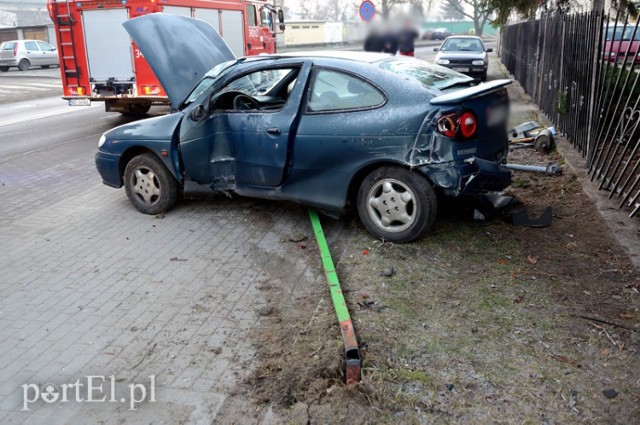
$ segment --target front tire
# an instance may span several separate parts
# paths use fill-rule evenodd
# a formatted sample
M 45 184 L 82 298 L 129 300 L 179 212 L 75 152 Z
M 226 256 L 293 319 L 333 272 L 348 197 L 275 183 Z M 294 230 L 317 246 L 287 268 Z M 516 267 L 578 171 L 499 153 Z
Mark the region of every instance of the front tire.
M 127 195 L 132 203 L 140 212 L 153 215 L 162 213 L 168 210 L 177 202 L 179 195 L 179 185 L 177 181 L 162 162 L 162 161 L 152 154 L 141 154 L 130 160 L 125 169 L 124 176 L 124 182 Z
M 30 62 L 26 59 L 21 59 L 18 65 L 19 70 L 22 71 L 27 71 L 30 67 Z
M 360 218 L 365 227 L 375 236 L 382 239 L 398 243 L 404 243 L 414 241 L 424 235 L 432 226 L 435 221 L 437 209 L 437 201 L 433 188 L 426 178 L 417 173 L 404 168 L 385 166 L 375 170 L 365 177 L 359 189 L 357 206 Z

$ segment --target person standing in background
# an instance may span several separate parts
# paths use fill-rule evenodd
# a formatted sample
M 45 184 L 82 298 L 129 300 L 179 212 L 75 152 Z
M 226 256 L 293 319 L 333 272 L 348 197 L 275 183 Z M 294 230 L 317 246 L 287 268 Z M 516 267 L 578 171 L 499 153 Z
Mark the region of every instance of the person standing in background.
M 398 39 L 398 50 L 400 55 L 411 56 L 415 56 L 415 39 L 419 36 L 418 32 L 413 25 L 411 21 L 407 20 L 402 27 L 398 32 L 397 41 Z

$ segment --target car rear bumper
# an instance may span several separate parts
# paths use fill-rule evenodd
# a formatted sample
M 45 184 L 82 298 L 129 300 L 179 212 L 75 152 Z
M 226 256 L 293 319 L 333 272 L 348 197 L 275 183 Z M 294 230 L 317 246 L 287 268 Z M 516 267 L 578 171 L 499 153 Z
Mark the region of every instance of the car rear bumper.
M 436 187 L 442 189 L 444 193 L 450 196 L 454 196 L 474 194 L 492 191 L 502 191 L 511 184 L 511 172 L 506 168 L 496 162 L 475 157 L 472 157 L 462 161 L 455 161 L 439 164 L 425 165 L 418 168 L 427 176 Z
M 474 157 L 467 162 L 476 168 L 469 174 L 464 176 L 463 180 L 462 193 L 467 194 L 479 193 L 491 191 L 502 191 L 512 183 L 511 172 L 506 168 L 495 162 Z
M 18 63 L 16 59 L 14 58 L 7 59 L 1 58 L 0 59 L 0 66 L 8 66 L 13 67 L 18 66 Z
M 107 153 L 98 150 L 95 157 L 96 168 L 101 176 L 104 184 L 115 188 L 119 188 L 123 186 L 121 174 L 119 169 L 120 155 Z

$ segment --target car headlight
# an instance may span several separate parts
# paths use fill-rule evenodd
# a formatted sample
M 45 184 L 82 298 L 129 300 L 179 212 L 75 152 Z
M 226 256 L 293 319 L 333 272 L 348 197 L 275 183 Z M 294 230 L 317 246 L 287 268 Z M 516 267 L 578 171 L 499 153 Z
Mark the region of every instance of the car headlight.
M 472 65 L 483 65 L 485 64 L 484 60 L 474 60 L 472 63 Z
M 103 146 L 103 145 L 106 141 L 106 136 L 103 134 L 100 138 L 98 144 L 98 146 L 99 148 Z
M 441 65 L 446 65 L 450 63 L 450 61 L 446 59 L 439 59 L 438 58 L 437 63 Z

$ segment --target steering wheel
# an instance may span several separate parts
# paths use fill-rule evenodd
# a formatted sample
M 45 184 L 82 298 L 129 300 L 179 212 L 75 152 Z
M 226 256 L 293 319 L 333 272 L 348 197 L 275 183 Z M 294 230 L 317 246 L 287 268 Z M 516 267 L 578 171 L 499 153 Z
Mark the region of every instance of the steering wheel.
M 233 106 L 235 110 L 242 110 L 242 111 L 259 109 L 259 104 L 257 100 L 247 95 L 243 94 L 239 94 L 234 98 L 233 102 Z

